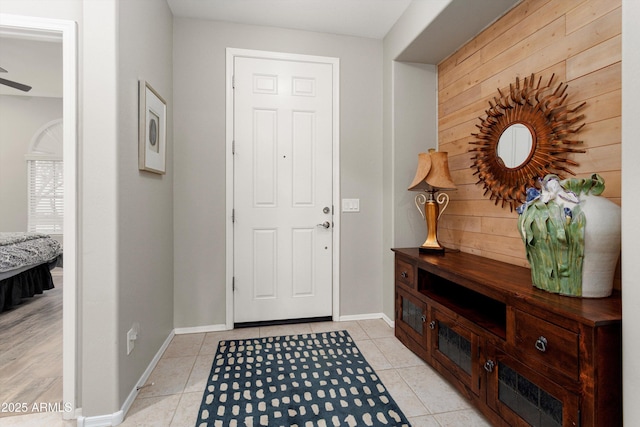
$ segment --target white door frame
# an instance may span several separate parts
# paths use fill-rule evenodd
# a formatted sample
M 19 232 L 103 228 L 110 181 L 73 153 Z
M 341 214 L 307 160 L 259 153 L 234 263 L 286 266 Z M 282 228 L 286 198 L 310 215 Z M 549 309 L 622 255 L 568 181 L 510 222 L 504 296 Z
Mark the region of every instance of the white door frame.
M 72 405 L 71 411 L 63 411 L 63 418 L 68 419 L 76 418 L 78 406 L 77 395 L 77 363 L 78 359 L 77 326 L 77 264 L 77 212 L 78 206 L 77 193 L 77 114 L 78 110 L 77 93 L 77 26 L 74 21 L 5 14 L 0 14 L 0 31 L 12 31 L 29 32 L 36 36 L 61 39 L 63 50 L 62 56 L 63 72 L 63 131 L 64 227 L 63 241 L 64 253 L 63 331 L 63 403 Z
M 277 60 L 296 61 L 331 64 L 333 72 L 333 115 L 332 119 L 333 127 L 332 135 L 333 141 L 333 219 L 334 223 L 333 234 L 332 315 L 334 322 L 339 319 L 340 286 L 339 282 L 340 260 L 339 252 L 340 244 L 340 150 L 339 138 L 340 134 L 339 113 L 339 58 L 295 54 L 231 48 L 226 48 L 226 219 L 226 329 L 234 329 L 234 319 L 233 275 L 234 267 L 234 231 L 232 219 L 234 202 L 233 136 L 234 132 L 234 107 L 233 84 L 234 57 L 245 57 Z

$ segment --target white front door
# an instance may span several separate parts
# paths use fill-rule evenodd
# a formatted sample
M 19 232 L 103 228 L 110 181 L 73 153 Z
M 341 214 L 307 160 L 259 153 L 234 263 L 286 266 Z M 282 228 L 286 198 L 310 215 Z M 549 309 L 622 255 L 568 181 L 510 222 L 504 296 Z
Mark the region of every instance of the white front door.
M 234 319 L 236 323 L 332 316 L 333 178 L 333 72 L 331 64 L 246 57 L 234 57 Z

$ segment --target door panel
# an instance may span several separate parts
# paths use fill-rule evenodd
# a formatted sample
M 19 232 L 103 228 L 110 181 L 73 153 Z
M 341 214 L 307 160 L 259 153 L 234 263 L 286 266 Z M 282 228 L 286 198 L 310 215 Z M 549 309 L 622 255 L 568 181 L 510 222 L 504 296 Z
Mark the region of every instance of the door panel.
M 333 144 L 333 72 L 330 64 L 238 57 L 234 61 L 235 88 L 234 93 L 234 216 L 234 323 L 328 316 L 332 314 L 332 256 Z M 329 228 L 318 226 L 326 222 Z
M 531 369 L 519 361 L 507 355 L 492 345 L 487 345 L 487 361 L 491 363 L 492 369 L 487 369 L 487 405 L 501 416 L 510 426 L 521 427 L 536 425 L 554 427 L 581 425 L 580 420 L 580 399 L 578 395 L 572 393 L 566 388 L 558 385 L 535 370 Z
M 292 230 L 292 246 L 293 289 L 292 294 L 295 296 L 313 296 L 314 290 L 313 269 L 312 256 L 308 256 L 314 252 L 314 229 L 298 229 Z
M 406 339 L 402 340 L 407 345 L 415 352 L 425 359 L 430 359 L 430 353 L 428 343 L 428 331 L 427 327 L 428 321 L 427 304 L 419 300 L 403 289 L 402 285 L 396 285 L 396 314 L 395 323 L 396 331 L 400 330 L 411 342 L 407 344 Z
M 253 287 L 253 299 L 277 298 L 277 267 L 276 262 L 277 234 L 277 230 L 257 229 L 253 231 L 253 250 L 254 254 L 253 259 L 253 270 L 254 274 Z
M 468 329 L 458 324 L 455 320 L 435 308 L 431 308 L 430 318 L 434 321 L 435 330 L 431 334 L 431 355 L 470 389 L 476 395 L 480 395 L 480 369 L 478 364 L 479 356 L 479 337 Z
M 277 203 L 277 157 L 277 111 L 257 109 L 253 111 L 253 127 L 255 135 L 252 141 L 254 154 L 253 161 L 253 195 L 255 207 L 276 207 Z
M 314 154 L 315 114 L 310 112 L 299 112 L 293 112 L 293 156 L 292 161 L 293 171 L 293 206 L 312 206 L 314 202 Z

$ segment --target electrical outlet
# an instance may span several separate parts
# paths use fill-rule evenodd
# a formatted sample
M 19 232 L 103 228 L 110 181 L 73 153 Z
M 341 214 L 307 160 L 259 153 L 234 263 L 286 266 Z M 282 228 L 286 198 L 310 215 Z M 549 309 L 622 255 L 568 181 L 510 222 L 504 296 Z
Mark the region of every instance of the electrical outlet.
M 127 355 L 129 355 L 133 350 L 135 346 L 135 340 L 137 339 L 139 326 L 138 326 L 135 322 L 131 329 L 127 332 Z

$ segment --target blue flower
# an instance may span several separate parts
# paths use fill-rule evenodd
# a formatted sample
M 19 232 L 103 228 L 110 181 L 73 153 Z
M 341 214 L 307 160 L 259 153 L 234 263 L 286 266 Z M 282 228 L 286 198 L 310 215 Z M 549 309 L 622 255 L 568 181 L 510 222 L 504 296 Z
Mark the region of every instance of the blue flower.
M 517 207 L 516 210 L 519 215 L 521 215 L 529 204 L 534 201 L 540 197 L 540 192 L 534 187 L 529 187 L 526 191 L 526 201 L 524 204 Z
M 567 225 L 571 222 L 572 216 L 573 215 L 571 209 L 568 207 L 564 207 L 563 212 L 564 210 L 565 220 Z
M 534 200 L 535 200 L 540 197 L 540 192 L 534 187 L 528 187 L 526 191 L 526 202 L 529 203 Z

